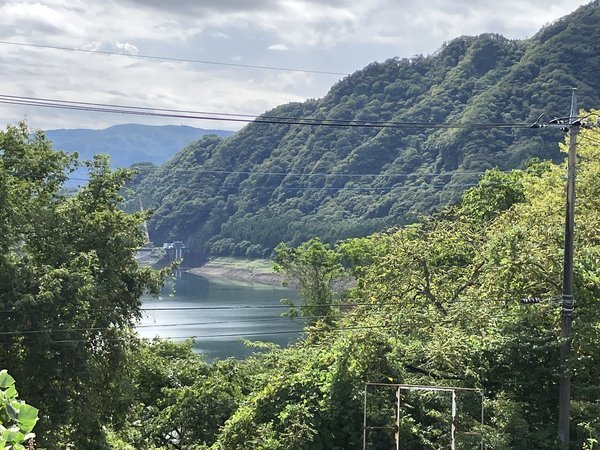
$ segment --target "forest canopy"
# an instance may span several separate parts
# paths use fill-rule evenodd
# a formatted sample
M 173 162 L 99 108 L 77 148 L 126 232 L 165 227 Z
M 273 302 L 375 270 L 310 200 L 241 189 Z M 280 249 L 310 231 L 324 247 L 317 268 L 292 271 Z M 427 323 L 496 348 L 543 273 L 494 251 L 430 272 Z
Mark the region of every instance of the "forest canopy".
M 329 244 L 417 221 L 419 217 L 459 201 L 462 192 L 478 183 L 484 171 L 494 168 L 504 171 L 524 167 L 531 158 L 560 161 L 557 136 L 553 130 L 528 128 L 542 112 L 558 118 L 569 113 L 571 87 L 576 86 L 587 108 L 600 105 L 600 60 L 595 49 L 600 36 L 600 4 L 593 2 L 545 28 L 528 40 L 510 40 L 495 34 L 455 38 L 430 57 L 398 58 L 371 64 L 337 82 L 323 98 L 279 106 L 258 118 L 268 123 L 253 122 L 226 140 L 211 135 L 189 145 L 157 170 L 141 175 L 130 185 L 134 191 L 130 207 L 133 212 L 140 202 L 156 211 L 149 223 L 151 241 L 158 243 L 185 240 L 190 264 L 198 264 L 211 255 L 268 257 L 280 241 L 295 247 L 315 236 Z M 323 119 L 334 125 L 344 119 L 369 126 L 312 126 L 268 122 L 270 117 Z M 371 126 L 377 122 L 443 124 L 442 128 L 408 126 L 380 128 Z

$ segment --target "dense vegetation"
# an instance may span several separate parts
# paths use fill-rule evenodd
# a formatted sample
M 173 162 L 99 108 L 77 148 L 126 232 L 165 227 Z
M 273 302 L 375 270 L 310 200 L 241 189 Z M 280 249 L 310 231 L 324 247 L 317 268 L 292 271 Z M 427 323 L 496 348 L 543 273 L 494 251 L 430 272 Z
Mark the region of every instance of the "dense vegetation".
M 564 214 L 564 166 L 542 161 L 510 174 L 491 169 L 477 186 L 465 192 L 459 205 L 400 229 L 341 242 L 333 248 L 315 239 L 298 247 L 280 246 L 277 251 L 278 268 L 300 285 L 307 306 L 296 313 L 309 316 L 305 337 L 288 349 L 263 348 L 264 352 L 240 362 L 224 361 L 208 366 L 190 352 L 190 346 L 156 342 L 145 348 L 134 379 L 138 404 L 125 427 L 114 435 L 138 448 L 255 449 L 362 449 L 364 382 L 373 382 L 474 387 L 485 389 L 486 421 L 482 428 L 478 423 L 481 405 L 478 395 L 459 394 L 457 448 L 477 448 L 481 432 L 488 449 L 556 449 L 559 360 L 559 325 Z M 573 347 L 572 448 L 595 449 L 600 431 L 600 220 L 600 132 L 585 131 L 580 138 L 577 217 L 576 300 Z M 450 408 L 449 395 L 411 392 L 403 397 L 401 427 L 402 448 L 415 450 L 449 448 Z M 368 424 L 392 427 L 395 416 L 395 393 L 389 388 L 372 389 L 368 397 Z M 389 449 L 394 445 L 392 429 L 368 432 L 368 449 Z M 356 287 L 334 293 L 331 277 L 343 268 L 357 279 Z M 523 298 L 541 298 L 538 304 L 521 304 Z
M 289 313 L 304 316 L 307 324 L 303 337 L 288 349 L 255 342 L 256 354 L 242 361 L 226 360 L 209 364 L 192 351 L 192 344 L 138 340 L 133 327 L 140 315 L 140 294 L 157 291 L 165 274 L 138 266 L 133 255 L 144 240 L 141 225 L 147 214 L 123 212 L 121 191 L 132 174 L 126 170 L 111 171 L 107 159 L 97 158 L 86 166 L 91 182 L 69 198 L 61 190 L 75 163 L 74 156 L 53 150 L 42 133 L 33 134 L 25 125 L 11 126 L 0 135 L 0 442 L 19 448 L 35 425 L 38 446 L 48 449 L 109 450 L 362 449 L 365 382 L 443 385 L 484 389 L 485 425 L 478 424 L 481 405 L 478 395 L 458 396 L 458 448 L 475 448 L 482 434 L 488 450 L 556 449 L 559 360 L 559 326 L 564 216 L 564 165 L 561 154 L 545 153 L 542 137 L 558 141 L 556 130 L 525 139 L 530 130 L 438 130 L 432 133 L 351 130 L 253 124 L 226 141 L 209 136 L 183 151 L 160 172 L 142 165 L 145 174 L 130 184 L 160 204 L 153 228 L 168 238 L 184 233 L 197 248 L 248 254 L 266 253 L 282 235 L 287 241 L 274 252 L 278 269 L 299 288 L 303 303 Z M 455 40 L 432 57 L 375 64 L 339 83 L 325 99 L 284 107 L 276 114 L 358 114 L 365 110 L 347 106 L 364 76 L 366 89 L 379 89 L 373 74 L 390 70 L 413 94 L 397 94 L 398 120 L 407 118 L 463 120 L 498 111 L 512 111 L 508 117 L 488 116 L 495 121 L 526 120 L 525 101 L 566 111 L 555 84 L 572 83 L 578 58 L 589 54 L 589 65 L 579 71 L 590 85 L 577 78 L 588 100 L 597 101 L 597 58 L 588 37 L 596 34 L 600 3 L 595 2 L 522 42 L 508 42 L 494 35 Z M 574 333 L 572 343 L 572 449 L 595 449 L 600 437 L 600 131 L 585 129 L 580 133 L 577 183 Z M 550 156 L 557 161 L 532 161 L 512 172 L 490 169 L 452 205 L 402 227 L 332 243 L 342 236 L 409 220 L 399 212 L 409 206 L 426 210 L 459 193 L 394 188 L 395 199 L 348 190 L 326 191 L 326 187 L 350 187 L 365 182 L 342 176 L 298 176 L 305 187 L 319 188 L 285 196 L 280 180 L 309 166 L 313 173 L 385 173 L 450 171 L 449 179 L 463 187 L 473 181 L 463 173 L 495 166 L 505 169 L 530 156 Z M 447 394 L 411 392 L 403 396 L 400 433 L 403 449 L 416 450 L 448 448 L 450 403 Z M 391 448 L 396 400 L 392 389 L 372 388 L 367 396 L 368 423 L 384 427 L 367 433 L 367 449 Z M 526 89 L 512 83 L 530 61 L 530 85 L 546 90 L 517 93 L 501 89 Z M 244 193 L 244 188 L 276 187 L 268 196 L 281 199 L 261 205 L 261 197 Z M 455 102 L 447 76 L 462 71 L 453 81 L 466 90 L 468 101 Z M 233 183 L 239 195 L 223 195 L 223 182 Z M 354 277 L 355 283 L 334 283 L 339 276 Z M 5 368 L 17 379 L 21 401 Z M 451 110 L 447 116 L 433 117 L 438 108 Z M 540 299 L 540 303 L 522 304 L 523 297 Z M 429 96 L 434 78 L 440 90 Z M 383 180 L 375 179 L 372 185 L 387 188 Z M 481 54 L 476 51 L 483 44 L 492 46 Z M 502 55 L 491 61 L 479 55 Z M 424 184 L 423 176 L 408 179 Z
M 139 312 L 139 296 L 145 289 L 157 289 L 161 274 L 137 267 L 132 254 L 142 240 L 142 214 L 128 215 L 117 208 L 127 172 L 111 172 L 102 158 L 91 164 L 91 183 L 74 197 L 62 198 L 59 189 L 72 158 L 60 152 L 53 152 L 42 135 L 31 136 L 26 127 L 12 127 L 1 134 L 0 175 L 2 246 L 0 255 L 1 349 L 0 363 L 18 378 L 20 394 L 41 411 L 36 433 L 43 448 L 52 449 L 352 449 L 362 448 L 364 382 L 399 382 L 424 385 L 441 384 L 485 389 L 486 423 L 479 426 L 479 397 L 459 397 L 459 448 L 472 448 L 482 432 L 488 449 L 555 449 L 557 401 L 560 293 L 564 199 L 564 166 L 542 161 L 510 174 L 491 169 L 476 187 L 466 191 L 459 204 L 404 228 L 340 242 L 334 248 L 315 239 L 297 248 L 281 245 L 277 251 L 279 268 L 300 286 L 306 303 L 297 313 L 309 317 L 305 336 L 290 348 L 280 349 L 270 344 L 254 344 L 261 352 L 243 361 L 227 360 L 208 365 L 192 351 L 192 343 L 146 342 L 136 339 L 131 328 Z M 580 136 L 575 274 L 577 307 L 574 321 L 572 414 L 573 448 L 593 448 L 600 432 L 600 206 L 600 133 L 586 129 Z M 449 401 L 444 395 L 412 392 L 404 397 L 400 431 L 404 448 L 416 450 L 446 448 L 449 441 Z M 395 417 L 394 391 L 384 388 L 371 390 L 367 408 L 369 424 L 391 426 Z M 390 448 L 394 438 L 389 428 L 368 433 L 368 449 Z M 333 275 L 344 271 L 356 279 L 356 286 L 334 293 Z M 520 299 L 530 297 L 544 299 L 538 304 L 522 305 Z
M 503 169 L 522 168 L 531 157 L 556 160 L 559 154 L 554 134 L 544 130 L 492 128 L 485 129 L 359 128 L 252 123 L 227 140 L 209 136 L 190 145 L 159 169 L 136 180 L 132 187 L 155 212 L 150 224 L 151 239 L 157 243 L 174 240 L 185 240 L 196 262 L 209 254 L 226 255 L 268 256 L 280 240 L 295 246 L 316 235 L 329 244 L 350 236 L 358 236 L 415 221 L 419 215 L 459 200 L 461 192 L 478 181 L 481 171 L 495 167 Z M 283 105 L 265 113 L 263 117 L 309 117 L 319 119 L 342 120 L 454 123 L 531 123 L 543 112 L 559 116 L 569 113 L 569 88 L 575 85 L 588 108 L 600 103 L 600 58 L 595 46 L 600 36 L 600 4 L 596 1 L 544 28 L 529 40 L 508 40 L 499 35 L 463 36 L 443 45 L 436 54 L 374 63 L 336 83 L 324 98 Z
M 40 133 L 34 134 L 24 125 L 9 127 L 0 137 L 0 368 L 7 369 L 19 381 L 19 393 L 41 411 L 37 432 L 42 448 L 67 448 L 88 449 L 105 448 L 104 426 L 119 422 L 124 409 L 122 380 L 128 372 L 131 327 L 140 316 L 140 296 L 146 291 L 158 292 L 162 274 L 151 269 L 139 267 L 134 257 L 136 250 L 145 241 L 140 226 L 145 217 L 142 213 L 127 215 L 118 206 L 122 198 L 119 193 L 129 175 L 126 170 L 111 172 L 106 158 L 97 158 L 88 164 L 90 182 L 74 196 L 65 197 L 60 189 L 74 166 L 74 156 L 52 150 L 50 142 Z

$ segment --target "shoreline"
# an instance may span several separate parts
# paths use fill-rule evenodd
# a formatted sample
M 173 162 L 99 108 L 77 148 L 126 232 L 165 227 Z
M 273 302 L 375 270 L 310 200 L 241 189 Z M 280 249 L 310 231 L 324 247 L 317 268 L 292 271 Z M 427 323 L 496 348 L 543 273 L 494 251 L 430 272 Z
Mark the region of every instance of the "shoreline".
M 235 281 L 244 282 L 252 284 L 260 284 L 275 287 L 283 288 L 283 277 L 278 273 L 255 269 L 251 267 L 233 267 L 230 265 L 210 261 L 202 266 L 186 270 L 187 273 L 214 278 L 218 278 Z

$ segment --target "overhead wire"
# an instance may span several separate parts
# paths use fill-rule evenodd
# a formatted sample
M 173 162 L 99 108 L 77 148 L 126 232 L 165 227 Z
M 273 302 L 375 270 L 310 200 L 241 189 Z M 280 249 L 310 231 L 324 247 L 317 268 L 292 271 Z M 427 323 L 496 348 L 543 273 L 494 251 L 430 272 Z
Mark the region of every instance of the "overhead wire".
M 600 140 L 590 137 L 585 134 L 579 134 L 579 136 L 580 138 L 588 141 L 595 144 L 600 145 Z
M 47 49 L 92 54 L 116 56 L 150 60 L 173 62 L 179 62 L 237 68 L 254 69 L 277 71 L 295 72 L 316 74 L 345 76 L 351 74 L 346 72 L 328 71 L 322 70 L 272 66 L 237 63 L 196 59 L 183 58 L 155 55 L 137 54 L 78 48 L 45 44 L 38 44 L 1 40 L 0 44 L 6 45 L 42 49 Z
M 283 321 L 292 322 L 295 320 L 313 320 L 320 319 L 333 318 L 336 316 L 328 315 L 289 316 L 277 315 L 278 316 L 258 317 L 250 319 L 240 319 L 218 320 L 198 322 L 157 323 L 150 324 L 144 323 L 135 325 L 135 329 L 153 328 L 165 328 L 194 326 L 213 325 L 221 325 L 244 324 L 269 321 Z M 115 330 L 119 328 L 113 326 L 105 327 L 56 328 L 16 331 L 0 331 L 0 336 L 5 335 L 19 335 L 32 334 L 55 333 L 71 332 L 92 331 L 100 331 Z M 343 318 L 352 318 L 361 317 L 361 315 L 355 313 L 353 314 L 344 314 Z M 373 315 L 386 314 L 386 311 L 371 311 L 368 315 Z M 285 307 L 290 308 L 290 306 Z
M 309 328 L 302 330 L 282 330 L 258 332 L 234 333 L 197 335 L 177 336 L 168 336 L 162 337 L 158 336 L 151 338 L 145 338 L 137 336 L 132 336 L 117 338 L 107 338 L 108 341 L 120 341 L 133 340 L 146 341 L 155 339 L 162 340 L 189 339 L 203 339 L 228 337 L 229 338 L 256 337 L 274 335 L 285 335 L 311 333 L 322 333 L 355 330 L 374 329 L 389 328 L 395 325 L 403 325 L 399 323 L 397 324 L 369 325 L 359 326 L 336 327 L 316 328 Z M 87 339 L 75 339 L 51 340 L 55 343 L 64 343 L 89 342 L 93 340 L 93 336 Z
M 346 186 L 340 187 L 319 187 L 299 186 L 295 187 L 277 186 L 272 187 L 262 186 L 251 186 L 247 187 L 241 186 L 203 186 L 217 192 L 234 191 L 244 192 L 247 191 L 268 191 L 272 192 L 277 191 L 370 191 L 391 191 L 397 189 L 407 190 L 430 189 L 442 189 L 456 187 L 466 188 L 478 186 L 478 183 L 449 183 L 447 184 L 427 184 L 406 186 L 400 185 L 389 187 L 367 187 L 369 186 L 359 187 Z M 90 181 L 90 179 L 85 178 L 70 178 L 70 180 L 79 181 Z M 489 185 L 503 185 L 506 183 L 498 182 L 494 182 Z
M 387 327 L 395 325 L 389 324 L 378 326 L 348 326 L 328 327 L 320 329 L 308 328 L 301 330 L 284 330 L 269 332 L 214 334 L 179 336 L 156 336 L 155 338 L 163 340 L 170 339 L 209 338 L 254 336 L 261 336 L 275 334 L 300 334 L 304 333 L 376 328 Z M 135 328 L 151 328 L 178 327 L 212 325 L 228 325 L 242 323 L 253 323 L 263 321 L 271 321 L 275 319 L 291 321 L 297 319 L 306 320 L 323 319 L 335 316 L 328 315 L 308 315 L 310 316 L 289 317 L 282 316 L 264 317 L 249 319 L 226 320 L 197 322 L 185 322 L 177 323 L 136 325 Z M 113 326 L 111 327 L 55 328 L 31 330 L 17 330 L 0 332 L 0 336 L 19 336 L 56 333 L 61 333 L 120 330 Z M 550 297 L 543 299 L 538 299 L 537 303 L 545 303 L 561 299 L 558 297 Z M 58 341 L 51 338 L 54 342 L 64 342 L 87 341 L 91 339 L 71 339 Z M 263 309 L 268 306 L 289 308 L 291 305 L 261 305 L 255 307 Z M 362 314 L 345 314 L 343 318 L 361 318 Z M 374 311 L 370 310 L 369 316 L 388 313 L 388 311 Z M 387 306 L 383 303 L 367 303 L 361 305 L 378 306 Z M 131 336 L 129 338 L 145 340 L 154 338 Z M 493 299 L 497 301 L 505 303 L 512 301 L 505 299 Z M 171 310 L 189 310 L 193 308 L 174 308 Z M 107 340 L 124 340 L 124 338 L 107 338 Z M 522 307 L 529 307 L 520 300 L 519 302 Z M 393 306 L 402 306 L 399 302 L 394 302 Z M 349 304 L 342 304 L 330 306 L 349 306 Z M 146 309 L 150 310 L 163 310 L 161 309 Z
M 403 126 L 416 124 L 420 126 L 428 122 L 397 121 L 393 120 L 381 120 L 343 119 L 321 118 L 313 116 L 284 116 L 265 114 L 255 114 L 231 113 L 175 109 L 137 106 L 107 103 L 98 103 L 68 100 L 55 99 L 44 97 L 19 96 L 4 94 L 0 94 L 0 99 L 7 101 L 22 102 L 33 105 L 44 104 L 59 104 L 74 108 L 83 107 L 96 108 L 119 109 L 138 111 L 145 112 L 145 111 L 171 113 L 219 116 L 225 116 L 235 118 L 242 118 L 255 120 L 294 121 L 298 120 L 344 124 L 385 124 Z M 529 123 L 483 123 L 471 122 L 460 126 L 503 127 L 512 127 L 516 126 L 530 128 Z M 451 124 L 437 123 L 439 125 L 453 125 Z
M 270 119 L 259 116 L 240 117 L 224 116 L 217 113 L 210 113 L 190 114 L 177 112 L 159 111 L 155 109 L 147 109 L 142 107 L 123 105 L 109 105 L 86 102 L 79 102 L 49 99 L 35 97 L 13 96 L 0 94 L 0 103 L 6 104 L 83 111 L 145 116 L 171 118 L 232 122 L 311 126 L 344 127 L 373 128 L 396 128 L 400 129 L 413 128 L 451 129 L 460 128 L 464 129 L 513 128 L 524 128 L 529 129 L 530 125 L 526 123 L 452 123 L 381 121 L 369 121 L 349 120 L 345 121 L 324 119 L 315 119 L 296 117 Z
M 142 307 L 137 309 L 142 312 L 155 311 L 212 311 L 235 310 L 253 310 L 276 309 L 289 309 L 291 305 L 279 304 L 273 305 L 240 305 L 218 306 L 204 306 L 152 307 Z M 370 307 L 403 306 L 402 303 L 395 301 L 381 301 L 377 302 L 334 303 L 328 306 L 339 308 Z M 0 313 L 31 312 L 44 312 L 39 309 L 29 309 L 23 310 L 16 308 L 0 310 Z M 494 298 L 490 299 L 477 299 L 477 301 L 484 302 L 499 302 L 503 303 L 517 301 L 521 301 L 513 298 L 497 299 Z M 84 312 L 99 312 L 114 311 L 114 308 L 87 308 Z M 547 297 L 541 301 L 551 301 L 560 297 Z

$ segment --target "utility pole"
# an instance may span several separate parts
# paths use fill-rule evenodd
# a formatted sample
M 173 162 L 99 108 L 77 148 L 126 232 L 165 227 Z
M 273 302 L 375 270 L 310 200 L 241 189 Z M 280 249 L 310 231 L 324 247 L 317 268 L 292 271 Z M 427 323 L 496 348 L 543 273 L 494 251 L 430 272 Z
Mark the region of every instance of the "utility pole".
M 542 125 L 540 121 L 544 114 L 532 125 L 533 128 L 548 127 L 558 128 L 569 133 L 568 168 L 567 175 L 564 246 L 563 283 L 561 318 L 561 340 L 559 348 L 560 358 L 558 436 L 561 449 L 568 450 L 570 441 L 570 410 L 571 388 L 571 340 L 574 305 L 573 287 L 574 283 L 573 267 L 574 245 L 575 210 L 575 188 L 577 148 L 577 135 L 582 124 L 578 116 L 576 89 L 572 90 L 570 117 L 555 118 Z
M 570 409 L 571 387 L 571 366 L 570 361 L 572 320 L 574 307 L 573 286 L 573 271 L 575 208 L 575 190 L 577 137 L 580 125 L 578 117 L 577 96 L 573 88 L 568 128 L 569 132 L 568 166 L 567 179 L 565 221 L 563 287 L 561 318 L 560 369 L 558 435 L 562 449 L 568 449 L 570 440 Z

